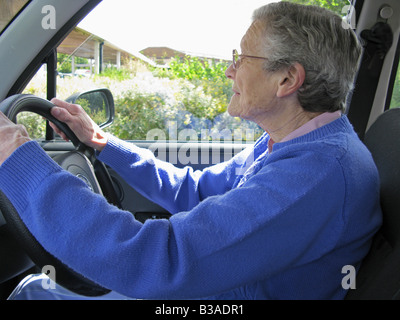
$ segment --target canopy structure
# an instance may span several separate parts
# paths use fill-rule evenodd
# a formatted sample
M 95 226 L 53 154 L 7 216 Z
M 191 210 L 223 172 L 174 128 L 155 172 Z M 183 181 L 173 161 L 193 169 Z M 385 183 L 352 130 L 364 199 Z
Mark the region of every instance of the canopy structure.
M 104 39 L 96 35 L 77 27 L 64 39 L 57 49 L 57 52 L 66 54 L 71 58 L 72 72 L 73 74 L 77 68 L 80 67 L 90 68 L 91 73 L 98 74 L 104 69 L 105 65 L 112 65 L 119 69 L 123 63 L 128 61 L 133 58 L 137 58 L 155 66 L 155 62 L 138 52 L 129 52 L 116 46 Z M 76 64 L 74 57 L 80 57 L 89 59 L 89 64 Z

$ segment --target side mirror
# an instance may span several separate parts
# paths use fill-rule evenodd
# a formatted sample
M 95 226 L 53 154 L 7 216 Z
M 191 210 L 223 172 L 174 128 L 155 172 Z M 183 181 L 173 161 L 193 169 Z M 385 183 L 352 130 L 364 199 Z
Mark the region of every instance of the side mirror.
M 99 127 L 104 128 L 112 124 L 114 117 L 115 112 L 113 95 L 109 89 L 103 88 L 101 89 L 97 89 L 80 93 L 76 93 L 72 95 L 65 100 L 67 102 L 81 105 L 83 108 L 91 118 Z

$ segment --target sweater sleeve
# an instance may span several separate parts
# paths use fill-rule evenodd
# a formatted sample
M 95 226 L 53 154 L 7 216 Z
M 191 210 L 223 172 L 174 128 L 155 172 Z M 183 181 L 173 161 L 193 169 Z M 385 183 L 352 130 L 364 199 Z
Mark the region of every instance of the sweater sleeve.
M 111 167 L 131 186 L 137 191 L 154 202 L 160 205 L 173 214 L 177 212 L 190 210 L 194 207 L 201 201 L 209 196 L 222 194 L 231 189 L 238 175 L 237 174 L 251 153 L 251 147 L 244 150 L 228 161 L 208 167 L 202 171 L 195 171 L 190 167 L 179 168 L 167 162 L 155 158 L 153 154 L 150 150 L 144 149 L 114 137 L 110 137 L 108 144 L 98 156 L 99 159 Z
M 41 148 L 32 141 L 20 147 L 0 168 L 0 187 L 14 205 L 28 228 L 45 249 L 75 270 L 105 287 L 135 298 L 195 298 L 213 295 L 272 276 L 288 268 L 306 264 L 331 250 L 337 242 L 343 226 L 342 210 L 344 194 L 344 183 L 340 168 L 332 158 L 325 155 L 305 152 L 281 160 L 277 151 L 275 158 L 271 156 L 263 168 L 240 187 L 219 196 L 210 196 L 191 210 L 174 215 L 170 220 L 152 220 L 142 224 L 135 220 L 130 213 L 118 209 L 108 204 L 103 197 L 92 193 L 79 179 L 57 167 Z

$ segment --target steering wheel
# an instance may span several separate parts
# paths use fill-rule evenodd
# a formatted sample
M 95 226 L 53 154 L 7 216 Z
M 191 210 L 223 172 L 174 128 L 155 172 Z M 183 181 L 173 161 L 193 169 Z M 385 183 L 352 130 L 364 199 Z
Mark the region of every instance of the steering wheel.
M 81 143 L 76 136 L 65 123 L 59 121 L 51 115 L 50 110 L 54 106 L 50 101 L 31 95 L 21 94 L 17 94 L 6 99 L 0 103 L 0 110 L 12 121 L 16 123 L 16 118 L 17 114 L 23 111 L 29 111 L 40 115 L 52 122 L 60 129 L 61 129 L 75 146 L 75 150 L 52 158 L 64 169 L 84 180 L 93 191 L 104 195 L 109 202 L 120 207 L 119 199 L 115 192 L 111 178 L 104 164 L 95 158 L 93 149 Z M 8 231 L 12 236 L 26 252 L 32 261 L 41 269 L 46 265 L 50 265 L 54 267 L 56 271 L 56 279 L 57 283 L 77 294 L 88 296 L 98 296 L 106 294 L 110 291 L 71 269 L 44 249 L 42 245 L 36 240 L 22 221 L 14 207 L 4 194 L 0 190 L 0 210 L 5 219 Z M 11 239 L 4 244 L 7 245 L 14 243 Z

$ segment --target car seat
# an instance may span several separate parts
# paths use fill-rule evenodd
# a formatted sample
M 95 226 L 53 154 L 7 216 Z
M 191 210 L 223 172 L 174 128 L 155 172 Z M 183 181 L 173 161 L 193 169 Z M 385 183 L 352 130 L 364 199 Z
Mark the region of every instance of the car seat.
M 370 251 L 364 260 L 358 273 L 356 279 L 356 288 L 348 291 L 346 299 L 351 300 L 377 300 L 400 299 L 400 108 L 396 108 L 384 112 L 373 124 L 365 135 L 364 142 L 370 151 L 377 166 L 380 178 L 380 185 L 381 205 L 383 213 L 383 225 L 374 237 Z

